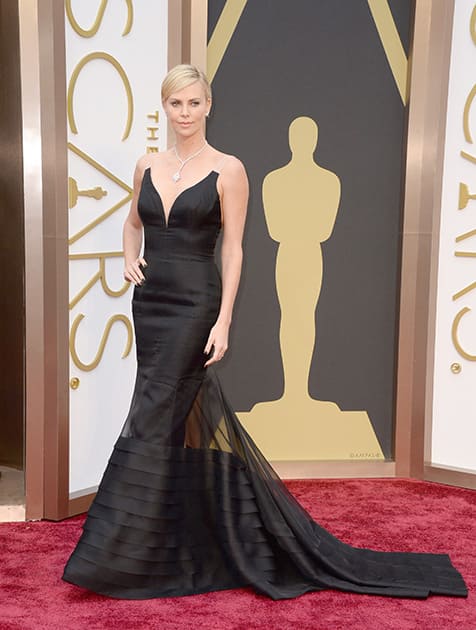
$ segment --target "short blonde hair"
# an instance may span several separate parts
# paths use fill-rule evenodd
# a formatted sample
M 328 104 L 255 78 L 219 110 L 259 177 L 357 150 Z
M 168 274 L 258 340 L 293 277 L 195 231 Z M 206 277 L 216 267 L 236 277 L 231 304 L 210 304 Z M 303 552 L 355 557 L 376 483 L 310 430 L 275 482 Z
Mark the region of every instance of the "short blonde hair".
M 210 84 L 204 72 L 196 66 L 189 64 L 179 64 L 172 68 L 167 74 L 162 83 L 161 90 L 162 103 L 173 93 L 179 91 L 197 81 L 201 81 L 207 100 L 211 100 L 212 97 Z

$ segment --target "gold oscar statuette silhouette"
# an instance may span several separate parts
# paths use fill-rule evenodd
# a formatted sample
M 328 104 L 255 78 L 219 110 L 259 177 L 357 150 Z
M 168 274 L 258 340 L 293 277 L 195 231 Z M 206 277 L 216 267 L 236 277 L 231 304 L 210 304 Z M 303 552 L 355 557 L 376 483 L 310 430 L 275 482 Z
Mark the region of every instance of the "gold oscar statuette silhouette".
M 103 197 L 107 195 L 107 191 L 98 186 L 97 187 L 85 190 L 79 190 L 76 180 L 72 177 L 68 177 L 68 205 L 70 210 L 75 207 L 78 201 L 78 197 L 82 196 L 85 197 L 94 198 L 95 200 L 99 200 Z
M 265 215 L 270 237 L 279 243 L 276 265 L 276 287 L 281 310 L 281 317 L 279 337 L 284 375 L 284 393 L 280 399 L 255 404 L 251 411 L 238 413 L 240 420 L 262 449 L 267 458 L 273 460 L 383 460 L 384 456 L 366 411 L 341 411 L 336 403 L 311 398 L 308 391 L 308 381 L 315 340 L 315 313 L 322 285 L 323 267 L 321 244 L 331 236 L 339 207 L 341 190 L 340 181 L 336 174 L 318 165 L 313 156 L 317 145 L 318 126 L 310 117 L 297 117 L 289 126 L 289 140 L 292 156 L 288 165 L 266 174 L 262 190 Z

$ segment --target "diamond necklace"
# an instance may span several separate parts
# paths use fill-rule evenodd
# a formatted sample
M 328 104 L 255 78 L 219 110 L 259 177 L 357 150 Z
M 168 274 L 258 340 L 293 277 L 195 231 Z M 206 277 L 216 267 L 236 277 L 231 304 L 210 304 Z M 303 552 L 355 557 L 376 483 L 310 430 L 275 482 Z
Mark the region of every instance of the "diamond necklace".
M 205 141 L 204 145 L 195 153 L 190 156 L 184 160 L 179 156 L 175 144 L 173 147 L 175 154 L 177 158 L 181 164 L 178 170 L 172 176 L 173 181 L 176 182 L 181 179 L 181 171 L 187 162 L 198 156 L 206 147 L 208 143 Z

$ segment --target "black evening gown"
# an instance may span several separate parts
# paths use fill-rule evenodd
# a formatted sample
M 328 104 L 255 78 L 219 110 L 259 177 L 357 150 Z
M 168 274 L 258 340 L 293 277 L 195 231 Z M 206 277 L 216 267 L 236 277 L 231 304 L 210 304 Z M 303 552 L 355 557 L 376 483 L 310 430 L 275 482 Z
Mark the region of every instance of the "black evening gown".
M 138 366 L 135 388 L 129 412 L 87 516 L 80 539 L 65 567 L 63 580 L 114 598 L 134 599 L 179 596 L 247 586 L 275 600 L 295 597 L 307 592 L 327 589 L 401 597 L 424 598 L 431 594 L 467 596 L 466 585 L 447 555 L 376 551 L 348 546 L 317 524 L 292 495 L 250 437 L 227 402 L 213 366 L 203 368 L 207 358 L 203 350 L 220 308 L 221 278 L 213 256 L 221 226 L 221 207 L 216 185 L 218 171 L 213 171 L 194 185 L 180 193 L 173 204 L 167 221 L 161 199 L 147 168 L 143 177 L 138 206 L 145 232 L 145 283 L 134 289 L 133 308 Z

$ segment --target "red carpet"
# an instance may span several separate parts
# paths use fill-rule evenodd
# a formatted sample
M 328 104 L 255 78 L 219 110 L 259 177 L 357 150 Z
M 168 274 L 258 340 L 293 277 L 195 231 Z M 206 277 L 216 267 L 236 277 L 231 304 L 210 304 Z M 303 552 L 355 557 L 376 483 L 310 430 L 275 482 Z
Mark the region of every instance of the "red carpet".
M 407 551 L 448 552 L 467 582 L 470 592 L 468 599 L 436 597 L 421 601 L 348 594 L 328 591 L 309 593 L 293 600 L 272 601 L 247 589 L 217 592 L 178 598 L 137 601 L 113 600 L 86 592 L 60 580 L 63 566 L 79 535 L 82 516 L 59 523 L 44 522 L 0 524 L 1 569 L 0 574 L 0 630 L 61 629 L 107 629 L 140 630 L 144 629 L 259 630 L 372 630 L 376 629 L 415 630 L 476 630 L 476 492 L 425 482 L 393 480 L 356 480 L 288 481 L 288 487 L 317 521 L 343 540 L 354 545 L 382 550 Z

